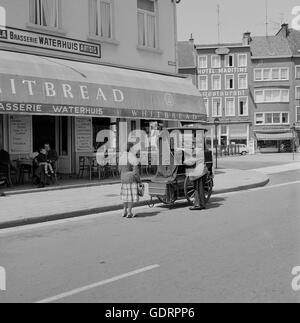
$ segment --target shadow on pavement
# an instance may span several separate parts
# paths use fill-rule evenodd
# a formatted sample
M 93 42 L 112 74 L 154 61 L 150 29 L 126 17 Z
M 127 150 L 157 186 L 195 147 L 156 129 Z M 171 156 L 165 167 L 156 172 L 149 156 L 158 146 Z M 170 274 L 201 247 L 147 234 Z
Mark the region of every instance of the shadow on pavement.
M 154 217 L 160 214 L 162 212 L 156 211 L 152 212 L 144 213 L 139 213 L 141 214 L 137 213 L 135 216 L 135 218 L 141 218 Z
M 227 199 L 219 197 L 218 197 L 212 197 L 210 201 L 207 206 L 207 210 L 212 209 L 218 208 L 224 205 L 225 204 L 221 202 L 223 202 Z

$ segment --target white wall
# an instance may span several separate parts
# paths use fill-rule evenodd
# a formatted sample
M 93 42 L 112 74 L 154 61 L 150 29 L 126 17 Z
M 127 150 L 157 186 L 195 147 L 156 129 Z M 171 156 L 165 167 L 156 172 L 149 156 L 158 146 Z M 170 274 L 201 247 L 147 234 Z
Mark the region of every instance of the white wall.
M 156 52 L 144 51 L 137 49 L 138 38 L 137 29 L 137 0 L 114 0 L 114 20 L 115 36 L 117 43 L 114 44 L 102 42 L 102 58 L 100 62 L 154 70 L 162 72 L 172 73 L 176 73 L 176 67 L 168 65 L 170 61 L 173 62 L 176 60 L 175 49 L 175 36 L 174 5 L 171 0 L 158 0 L 158 8 L 159 44 L 160 52 Z M 89 41 L 89 13 L 88 0 L 62 0 L 62 29 L 66 32 L 65 37 L 77 39 L 85 41 Z M 7 25 L 11 27 L 23 29 L 28 29 L 29 15 L 29 0 L 0 0 L 0 5 L 6 9 L 7 17 Z M 12 47 L 12 50 L 16 48 Z

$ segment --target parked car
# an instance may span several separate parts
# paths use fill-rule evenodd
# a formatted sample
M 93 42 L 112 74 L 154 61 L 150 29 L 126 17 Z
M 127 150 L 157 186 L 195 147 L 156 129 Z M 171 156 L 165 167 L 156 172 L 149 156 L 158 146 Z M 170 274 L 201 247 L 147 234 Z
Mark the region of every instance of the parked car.
M 248 154 L 249 154 L 249 150 L 247 146 L 244 144 L 238 144 L 236 145 L 237 151 L 238 153 L 244 156 Z

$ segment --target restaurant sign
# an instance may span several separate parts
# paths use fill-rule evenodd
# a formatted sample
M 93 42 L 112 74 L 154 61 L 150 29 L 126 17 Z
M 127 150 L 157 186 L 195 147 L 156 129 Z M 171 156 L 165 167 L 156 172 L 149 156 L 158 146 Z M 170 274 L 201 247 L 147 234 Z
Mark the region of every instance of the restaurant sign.
M 100 44 L 96 44 L 88 42 L 80 41 L 62 37 L 49 35 L 44 33 L 40 33 L 7 27 L 2 29 L 0 26 L 0 43 L 4 43 L 8 44 L 25 46 L 47 50 L 51 50 L 58 51 L 66 53 L 92 57 L 97 58 L 101 58 L 101 48 Z

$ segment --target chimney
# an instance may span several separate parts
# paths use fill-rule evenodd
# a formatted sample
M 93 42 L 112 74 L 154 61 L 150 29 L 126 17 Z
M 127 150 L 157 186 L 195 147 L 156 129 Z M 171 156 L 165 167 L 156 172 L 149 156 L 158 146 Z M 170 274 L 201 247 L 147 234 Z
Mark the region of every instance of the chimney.
M 193 34 L 191 34 L 189 41 L 192 45 L 194 45 L 194 41 Z
M 243 35 L 243 46 L 249 46 L 251 41 L 251 33 L 249 32 L 245 32 Z
M 282 35 L 286 38 L 288 37 L 289 31 L 289 25 L 287 23 L 283 23 L 285 24 L 282 24 L 281 29 Z

